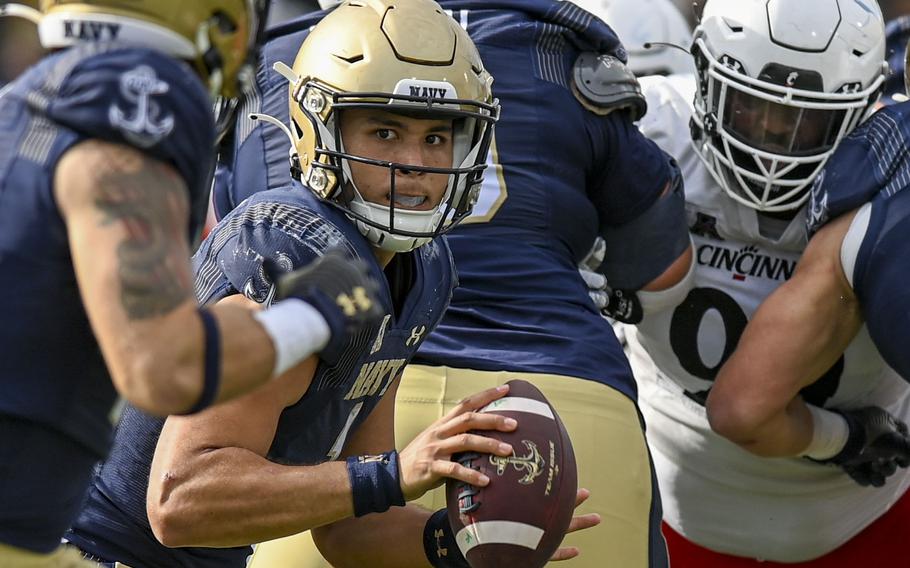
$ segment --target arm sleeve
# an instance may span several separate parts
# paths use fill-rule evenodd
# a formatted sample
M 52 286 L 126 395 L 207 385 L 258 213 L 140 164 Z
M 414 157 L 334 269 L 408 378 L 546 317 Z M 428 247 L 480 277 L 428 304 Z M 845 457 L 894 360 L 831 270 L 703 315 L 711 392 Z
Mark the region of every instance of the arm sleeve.
M 910 272 L 906 260 L 910 255 L 910 191 L 905 190 L 890 199 L 877 199 L 872 202 L 864 235 L 856 255 L 852 273 L 852 282 L 856 295 L 859 300 L 869 333 L 886 362 L 906 380 L 910 381 L 910 352 L 907 348 L 907 339 L 910 335 L 910 287 L 907 283 Z
M 879 110 L 843 140 L 813 184 L 811 192 L 807 222 L 808 233 L 812 234 L 829 221 L 870 201 L 880 194 L 886 198 L 902 190 L 910 180 L 910 103 L 904 103 Z
M 614 288 L 637 290 L 658 276 L 680 256 L 689 244 L 685 215 L 685 198 L 682 178 L 675 161 L 641 133 L 625 113 L 614 113 L 608 116 L 609 124 L 604 133 L 606 158 L 600 161 L 604 166 L 590 194 L 598 213 L 600 234 L 606 242 L 605 257 L 600 269 Z

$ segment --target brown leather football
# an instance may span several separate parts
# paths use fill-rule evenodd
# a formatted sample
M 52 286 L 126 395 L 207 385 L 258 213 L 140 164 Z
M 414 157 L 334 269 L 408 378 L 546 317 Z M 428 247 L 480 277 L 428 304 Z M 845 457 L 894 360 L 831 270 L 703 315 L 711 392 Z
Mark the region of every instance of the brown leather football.
M 459 547 L 473 568 L 543 567 L 561 543 L 573 515 L 577 486 L 576 462 L 570 439 L 556 412 L 541 392 L 528 381 L 512 380 L 508 394 L 483 408 L 481 412 L 493 412 L 517 419 L 518 427 L 512 432 L 484 431 L 479 433 L 510 443 L 514 454 L 508 457 L 474 453 L 462 454 L 454 458 L 461 463 L 483 472 L 492 480 L 486 487 L 480 488 L 450 479 L 446 486 L 448 517 Z

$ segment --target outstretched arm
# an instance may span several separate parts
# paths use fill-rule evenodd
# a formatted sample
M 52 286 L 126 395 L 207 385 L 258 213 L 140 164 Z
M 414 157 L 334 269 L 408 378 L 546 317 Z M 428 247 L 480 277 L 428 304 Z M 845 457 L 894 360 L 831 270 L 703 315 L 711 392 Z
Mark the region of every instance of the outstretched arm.
M 804 387 L 814 382 L 834 365 L 862 326 L 862 318 L 857 300 L 843 273 L 840 261 L 840 247 L 852 219 L 852 213 L 835 220 L 814 235 L 798 264 L 794 275 L 763 302 L 746 328 L 734 353 L 721 369 L 707 400 L 708 417 L 713 429 L 751 452 L 764 456 L 793 456 L 802 454 L 813 439 L 813 418 L 798 392 Z
M 310 383 L 318 361 L 312 357 L 282 376 L 245 395 L 192 416 L 169 417 L 160 436 L 150 474 L 147 503 L 150 524 L 157 538 L 166 546 L 238 546 L 294 534 L 305 528 L 338 519 L 353 513 L 344 463 L 333 462 L 311 467 L 295 467 L 272 462 L 265 458 L 273 439 L 281 412 L 304 394 Z M 256 305 L 240 295 L 224 299 L 221 303 Z
M 150 475 L 147 508 L 151 525 L 156 537 L 167 546 L 197 546 L 220 547 L 244 545 L 283 537 L 354 515 L 353 494 L 345 461 L 334 461 L 312 466 L 286 465 L 269 461 L 266 456 L 273 440 L 281 412 L 306 393 L 318 361 L 314 357 L 253 392 L 195 415 L 168 418 L 159 440 Z M 465 433 L 476 429 L 505 428 L 503 416 L 472 413 L 505 393 L 491 389 L 469 399 L 450 418 L 451 431 L 439 432 L 434 451 L 439 455 L 422 468 L 401 456 L 401 492 L 410 498 L 421 495 L 427 487 L 439 484 L 443 476 L 451 476 L 476 484 L 483 484 L 478 472 L 462 467 L 447 469 L 442 457 L 464 451 L 479 451 L 507 455 L 512 451 L 497 450 L 495 440 Z M 244 302 L 243 298 L 233 297 L 222 301 Z M 380 451 L 392 449 L 392 444 L 382 447 Z
M 129 402 L 146 411 L 161 415 L 188 411 L 199 399 L 203 388 L 205 339 L 193 292 L 188 231 L 189 207 L 187 187 L 174 169 L 130 147 L 89 139 L 65 153 L 55 172 L 55 196 L 66 223 L 75 271 L 86 310 L 117 389 Z M 217 400 L 227 399 L 266 381 L 271 375 L 275 354 L 268 335 L 246 310 L 225 306 L 213 311 L 218 328 L 232 332 L 221 334 L 221 382 Z
M 364 262 L 330 251 L 291 272 L 271 275 L 279 302 L 259 316 L 227 304 L 198 310 L 193 292 L 188 239 L 189 204 L 185 184 L 172 168 L 128 147 L 92 140 L 72 148 L 56 167 L 55 194 L 66 223 L 75 271 L 87 312 L 117 390 L 134 405 L 150 413 L 162 415 L 197 411 L 217 401 L 230 399 L 252 389 L 319 351 L 324 359 L 338 353 L 352 333 L 376 323 L 383 315 L 376 293 L 377 285 Z

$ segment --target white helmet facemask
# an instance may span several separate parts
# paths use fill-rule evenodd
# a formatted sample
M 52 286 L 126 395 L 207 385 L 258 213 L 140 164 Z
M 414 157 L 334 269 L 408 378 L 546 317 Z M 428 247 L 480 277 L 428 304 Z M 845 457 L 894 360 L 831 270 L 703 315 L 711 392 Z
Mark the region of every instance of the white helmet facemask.
M 863 29 L 824 19 L 825 13 L 846 9 L 836 0 L 786 0 L 775 3 L 775 10 L 766 10 L 764 2 L 748 1 L 752 13 L 734 0 L 708 0 L 706 18 L 697 30 L 693 48 L 699 79 L 692 122 L 694 146 L 718 183 L 733 200 L 761 211 L 775 212 L 799 209 L 808 197 L 810 186 L 844 136 L 860 122 L 877 99 L 885 77 L 882 25 L 872 17 Z M 803 39 L 790 36 L 795 20 L 801 20 L 805 29 L 817 27 L 829 46 L 813 50 L 793 46 Z M 834 52 L 852 45 L 852 53 Z

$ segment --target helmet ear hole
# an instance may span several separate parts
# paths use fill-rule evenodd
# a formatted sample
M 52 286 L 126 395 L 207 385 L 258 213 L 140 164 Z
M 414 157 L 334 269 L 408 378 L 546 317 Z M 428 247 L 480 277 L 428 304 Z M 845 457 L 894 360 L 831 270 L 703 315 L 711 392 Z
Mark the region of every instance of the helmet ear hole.
M 225 35 L 236 33 L 237 29 L 237 23 L 226 13 L 219 10 L 213 14 L 213 19 L 219 32 Z

